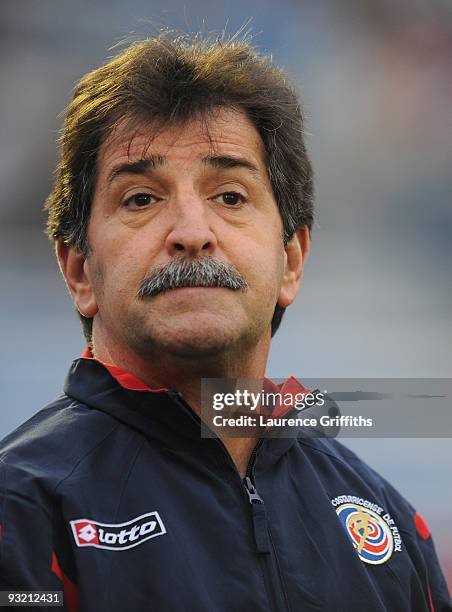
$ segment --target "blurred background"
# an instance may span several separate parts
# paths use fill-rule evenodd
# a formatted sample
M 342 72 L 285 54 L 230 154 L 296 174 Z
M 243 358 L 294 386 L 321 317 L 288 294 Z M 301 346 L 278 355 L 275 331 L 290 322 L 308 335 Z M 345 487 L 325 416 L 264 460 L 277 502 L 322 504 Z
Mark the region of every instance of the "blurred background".
M 43 202 L 50 190 L 57 156 L 56 138 L 62 120 L 58 116 L 68 102 L 75 81 L 112 55 L 111 45 L 133 32 L 147 36 L 166 26 L 187 30 L 237 30 L 250 20 L 256 46 L 288 71 L 300 88 L 307 120 L 308 146 L 316 170 L 317 217 L 311 254 L 299 300 L 290 308 L 273 343 L 268 375 L 276 377 L 400 377 L 423 378 L 452 377 L 452 202 L 452 5 L 449 0 L 260 0 L 217 2 L 210 0 L 134 0 L 124 1 L 3 0 L 0 9 L 1 92 L 0 97 L 0 257 L 2 362 L 0 372 L 3 399 L 0 420 L 1 437 L 59 393 L 69 363 L 83 351 L 83 337 L 49 244 L 44 236 Z M 452 585 L 452 443 L 450 439 L 353 439 L 345 442 L 397 487 L 429 522 L 445 573 Z

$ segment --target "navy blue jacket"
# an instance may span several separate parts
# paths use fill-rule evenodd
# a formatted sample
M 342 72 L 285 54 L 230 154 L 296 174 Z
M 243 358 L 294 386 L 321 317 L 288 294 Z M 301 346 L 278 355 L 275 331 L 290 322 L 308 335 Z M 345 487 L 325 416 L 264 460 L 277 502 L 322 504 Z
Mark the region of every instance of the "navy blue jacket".
M 81 358 L 72 364 L 62 397 L 39 412 L 2 441 L 0 518 L 2 533 L 0 556 L 0 589 L 61 590 L 65 591 L 65 609 L 70 612 L 192 612 L 411 611 L 426 612 L 452 610 L 450 600 L 427 526 L 395 489 L 335 439 L 305 438 L 296 428 L 288 438 L 262 437 L 258 443 L 243 481 L 220 439 L 200 438 L 200 420 L 176 390 L 147 391 L 126 389 L 99 361 Z

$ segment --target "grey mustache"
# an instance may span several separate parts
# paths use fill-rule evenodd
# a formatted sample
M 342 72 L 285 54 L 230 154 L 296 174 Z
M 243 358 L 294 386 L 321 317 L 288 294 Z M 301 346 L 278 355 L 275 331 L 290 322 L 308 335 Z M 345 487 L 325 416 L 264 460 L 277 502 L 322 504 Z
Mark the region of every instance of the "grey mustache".
M 222 287 L 234 290 L 243 290 L 247 288 L 246 281 L 234 266 L 216 259 L 211 256 L 207 255 L 194 259 L 190 259 L 186 257 L 179 257 L 172 260 L 168 263 L 151 271 L 149 275 L 142 281 L 138 293 L 138 298 L 152 297 L 169 290 L 185 287 Z

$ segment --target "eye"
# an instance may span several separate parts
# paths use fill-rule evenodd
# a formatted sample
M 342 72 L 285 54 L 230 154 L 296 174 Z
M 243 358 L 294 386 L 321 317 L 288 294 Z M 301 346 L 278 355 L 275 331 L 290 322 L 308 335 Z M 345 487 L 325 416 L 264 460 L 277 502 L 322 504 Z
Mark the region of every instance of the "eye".
M 136 193 L 129 197 L 124 201 L 124 206 L 131 208 L 143 208 L 147 206 L 152 203 L 156 199 L 151 194 L 147 193 Z
M 224 204 L 232 207 L 241 204 L 245 201 L 245 197 L 241 194 L 236 192 L 225 192 L 216 196 L 215 200 L 219 201 Z

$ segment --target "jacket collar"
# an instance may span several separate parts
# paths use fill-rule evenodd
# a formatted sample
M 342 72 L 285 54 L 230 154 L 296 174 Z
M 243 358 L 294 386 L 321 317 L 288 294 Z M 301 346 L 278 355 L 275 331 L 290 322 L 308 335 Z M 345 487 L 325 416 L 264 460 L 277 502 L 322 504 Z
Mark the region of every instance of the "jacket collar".
M 87 346 L 80 358 L 97 361 L 103 365 L 110 373 L 112 377 L 116 379 L 123 388 L 139 391 L 146 391 L 157 392 L 168 391 L 167 387 L 158 389 L 149 387 L 148 385 L 125 370 L 119 367 L 94 358 L 91 348 Z
M 73 362 L 65 382 L 64 391 L 69 396 L 93 409 L 99 410 L 112 416 L 119 421 L 132 427 L 151 439 L 157 439 L 165 445 L 175 449 L 200 451 L 200 447 L 207 448 L 218 445 L 218 438 L 201 438 L 201 420 L 175 388 L 152 388 L 119 367 L 99 361 L 93 357 L 88 348 L 80 358 Z M 282 454 L 288 451 L 298 436 L 298 428 L 293 427 L 280 430 L 278 438 L 268 436 L 265 445 L 270 451 L 267 455 L 275 461 Z M 269 379 L 265 379 L 265 387 L 267 391 L 279 391 L 286 394 L 309 391 L 294 377 L 289 377 L 283 384 L 277 385 Z M 272 414 L 279 417 L 290 411 L 290 407 L 276 405 Z

